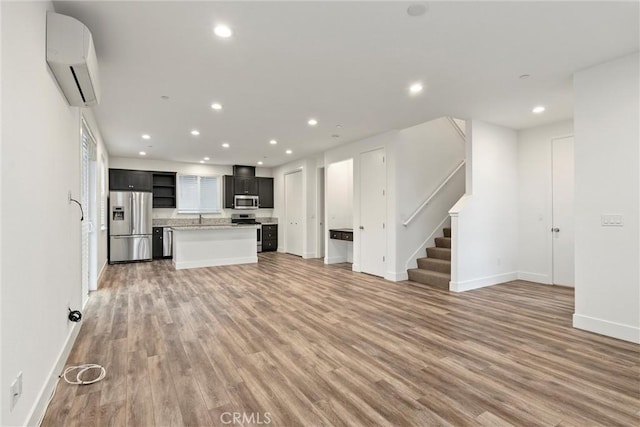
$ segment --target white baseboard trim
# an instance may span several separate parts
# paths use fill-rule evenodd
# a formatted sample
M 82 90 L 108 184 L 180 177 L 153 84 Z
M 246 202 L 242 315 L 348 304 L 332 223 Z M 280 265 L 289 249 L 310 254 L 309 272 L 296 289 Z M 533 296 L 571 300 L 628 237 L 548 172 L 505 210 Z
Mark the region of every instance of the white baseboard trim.
M 34 426 L 38 426 L 44 416 L 47 406 L 50 397 L 59 380 L 59 376 L 62 372 L 68 357 L 75 342 L 80 330 L 80 324 L 74 323 L 63 347 L 60 352 L 56 361 L 50 372 L 47 380 L 43 386 L 27 418 L 25 425 Z
M 304 259 L 309 259 L 316 258 L 316 253 L 314 252 L 303 252 L 302 257 Z
M 397 272 L 387 271 L 384 278 L 387 280 L 395 282 L 408 280 L 408 275 L 407 271 L 399 272 Z
M 551 285 L 552 283 L 550 278 L 548 275 L 544 274 L 535 273 L 519 271 L 518 274 L 518 279 L 532 282 Z
M 640 344 L 640 327 L 632 326 L 618 323 L 606 320 L 573 313 L 573 327 L 595 333 L 638 344 Z
M 346 261 L 347 263 L 347 258 L 346 256 L 344 257 L 329 257 L 325 258 L 325 264 L 345 263 Z
M 519 279 L 518 278 L 518 272 L 508 272 L 510 273 L 505 273 L 481 278 L 458 282 L 450 282 L 450 291 L 455 292 L 462 292 L 507 282 Z
M 361 272 L 361 269 L 359 264 L 355 263 L 353 263 L 352 266 L 352 271 L 357 272 Z
M 98 275 L 97 282 L 97 286 L 99 290 L 101 282 L 103 279 L 104 273 L 108 264 L 107 260 L 106 259 L 100 270 Z
M 199 268 L 208 267 L 230 265 L 244 264 L 257 263 L 258 261 L 257 255 L 253 256 L 219 259 L 212 260 L 210 259 L 205 260 L 185 261 L 179 261 L 173 260 L 173 264 L 176 270 L 195 268 Z

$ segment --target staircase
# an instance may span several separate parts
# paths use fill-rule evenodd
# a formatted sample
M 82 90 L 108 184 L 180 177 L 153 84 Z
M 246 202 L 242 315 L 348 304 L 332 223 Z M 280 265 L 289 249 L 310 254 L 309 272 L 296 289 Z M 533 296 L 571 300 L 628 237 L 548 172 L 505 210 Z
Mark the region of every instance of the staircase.
M 449 283 L 451 279 L 451 228 L 443 228 L 444 237 L 435 238 L 436 247 L 430 247 L 426 249 L 427 257 L 417 259 L 418 268 L 408 270 L 409 280 L 447 290 L 449 289 Z

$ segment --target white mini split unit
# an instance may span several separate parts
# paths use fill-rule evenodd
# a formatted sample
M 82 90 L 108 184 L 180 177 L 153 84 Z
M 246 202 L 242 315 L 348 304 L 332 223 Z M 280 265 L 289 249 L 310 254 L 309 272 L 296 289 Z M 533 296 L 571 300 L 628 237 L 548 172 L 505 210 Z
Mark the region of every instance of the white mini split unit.
M 48 12 L 46 22 L 46 42 L 47 62 L 68 102 L 72 106 L 88 107 L 98 104 L 100 100 L 100 91 L 98 75 L 98 64 L 91 33 L 83 23 L 71 17 L 51 12 Z

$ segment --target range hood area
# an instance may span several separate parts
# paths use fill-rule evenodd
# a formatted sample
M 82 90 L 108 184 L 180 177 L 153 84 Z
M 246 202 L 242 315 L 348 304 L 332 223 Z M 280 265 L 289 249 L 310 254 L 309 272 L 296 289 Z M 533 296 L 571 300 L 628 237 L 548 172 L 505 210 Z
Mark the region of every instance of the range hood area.
M 273 177 L 256 177 L 256 168 L 252 166 L 233 165 L 233 175 L 226 175 L 223 177 L 224 195 L 224 208 L 229 209 L 257 209 L 261 208 L 270 209 L 274 208 L 274 202 Z M 243 200 L 243 206 L 239 205 L 239 200 Z

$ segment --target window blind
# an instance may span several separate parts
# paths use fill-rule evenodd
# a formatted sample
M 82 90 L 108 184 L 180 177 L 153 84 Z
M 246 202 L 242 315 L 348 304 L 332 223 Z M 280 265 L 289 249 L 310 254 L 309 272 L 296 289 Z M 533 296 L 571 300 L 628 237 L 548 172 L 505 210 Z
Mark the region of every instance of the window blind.
M 220 208 L 220 200 L 219 182 L 218 177 L 190 175 L 178 175 L 178 211 L 185 213 L 204 213 L 219 212 Z

